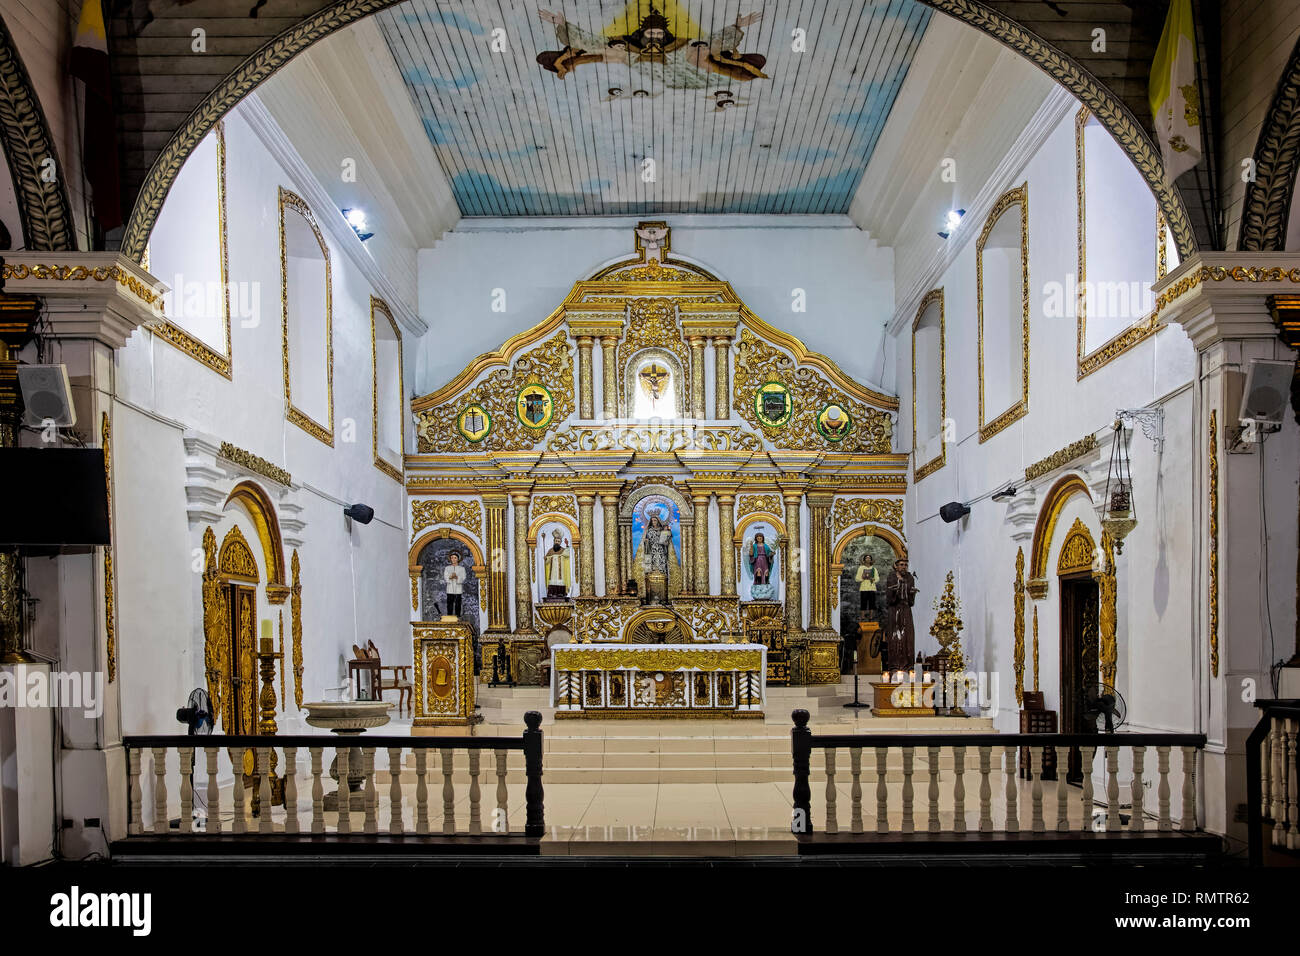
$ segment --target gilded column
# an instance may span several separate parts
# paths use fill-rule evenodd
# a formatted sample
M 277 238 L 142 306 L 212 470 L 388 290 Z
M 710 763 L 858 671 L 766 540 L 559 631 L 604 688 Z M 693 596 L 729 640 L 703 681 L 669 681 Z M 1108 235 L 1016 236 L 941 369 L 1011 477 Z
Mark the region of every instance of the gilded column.
M 731 413 L 730 407 L 729 356 L 730 337 L 715 337 L 713 341 L 715 352 L 715 419 L 722 420 L 729 420 Z
M 532 587 L 529 547 L 527 539 L 528 527 L 528 511 L 531 496 L 529 486 L 511 489 L 511 499 L 513 506 L 513 529 L 515 560 L 515 634 L 533 634 Z
M 634 558 L 631 548 L 631 523 L 630 519 L 620 519 L 618 529 L 620 553 L 620 567 L 625 577 L 629 578 L 633 577 L 633 562 Z
M 683 561 L 682 570 L 683 582 L 682 587 L 684 593 L 695 594 L 695 573 L 694 524 L 683 521 L 681 525 Z
M 831 622 L 831 597 L 830 567 L 831 549 L 829 519 L 830 510 L 833 500 L 833 493 L 824 491 L 808 492 L 807 498 L 810 512 L 810 526 L 809 530 L 811 574 L 810 589 L 810 631 L 829 631 Z
M 710 594 L 710 585 L 709 564 L 710 552 L 708 522 L 710 494 L 693 492 L 692 497 L 694 509 L 695 528 L 694 543 L 694 579 L 695 593 Z M 701 382 L 701 404 L 703 395 Z
M 604 336 L 601 338 L 602 356 L 603 411 L 605 418 L 612 419 L 617 417 L 617 385 L 618 373 L 615 350 L 618 340 L 617 336 Z
M 609 597 L 621 591 L 624 581 L 620 568 L 617 514 L 618 495 L 614 494 L 602 494 L 601 499 L 603 510 L 603 552 L 604 570 L 603 593 Z
M 736 595 L 737 570 L 736 559 L 736 549 L 733 542 L 735 527 L 734 514 L 735 498 L 733 493 L 719 493 L 717 497 L 719 508 L 719 539 L 721 584 L 720 593 L 724 595 Z
M 594 494 L 579 494 L 577 498 L 579 515 L 579 593 L 583 596 L 591 596 L 595 594 L 594 583 Z
M 510 497 L 503 493 L 486 493 L 481 496 L 485 505 L 487 532 L 486 538 L 487 552 L 486 558 L 488 565 L 487 588 L 488 633 L 509 633 L 508 562 L 508 556 L 504 534 L 506 509 Z
M 589 420 L 594 418 L 594 405 L 592 363 L 593 338 L 588 335 L 577 335 L 578 359 L 579 411 L 580 419 Z
M 787 538 L 785 550 L 786 562 L 786 590 L 785 605 L 787 632 L 791 634 L 803 632 L 801 563 L 802 557 L 800 526 L 800 508 L 805 482 L 789 483 L 780 483 L 784 503 Z
M 705 371 L 704 367 L 705 341 L 704 336 L 689 336 L 689 342 L 692 356 L 691 367 L 691 417 L 697 420 L 702 420 L 706 418 L 705 405 Z

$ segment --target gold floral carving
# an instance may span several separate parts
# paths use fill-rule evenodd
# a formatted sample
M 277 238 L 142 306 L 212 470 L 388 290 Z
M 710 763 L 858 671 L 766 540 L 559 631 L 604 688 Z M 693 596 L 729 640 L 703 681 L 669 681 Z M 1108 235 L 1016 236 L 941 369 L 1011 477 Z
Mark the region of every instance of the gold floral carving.
M 1064 541 L 1058 561 L 1057 574 L 1062 575 L 1084 571 L 1092 572 L 1097 554 L 1097 550 L 1093 538 L 1081 519 L 1076 518 Z
M 776 494 L 762 494 L 760 495 L 747 495 L 740 498 L 737 503 L 736 518 L 739 519 L 751 514 L 760 512 L 778 516 L 782 513 L 782 505 L 780 496 Z
M 521 355 L 509 369 L 497 369 L 475 387 L 454 397 L 452 401 L 416 412 L 419 453 L 518 450 L 531 449 L 540 438 L 570 417 L 574 410 L 574 366 L 566 332 L 561 331 L 541 345 Z M 553 399 L 554 412 L 549 425 L 540 431 L 525 427 L 512 408 L 502 408 L 502 401 L 510 402 L 531 379 L 546 385 Z M 471 445 L 455 426 L 456 419 L 463 407 L 472 403 L 500 411 L 493 416 L 494 426 L 490 433 L 478 443 Z
M 1014 616 L 1013 620 L 1014 636 L 1013 663 L 1015 678 L 1015 693 L 1017 704 L 1023 704 L 1023 692 L 1025 661 L 1025 583 L 1024 578 L 1025 560 L 1023 547 L 1018 549 L 1015 565 L 1016 575 L 1013 591 Z
M 762 445 L 755 434 L 737 426 L 661 425 L 568 429 L 556 434 L 547 445 L 547 450 L 565 452 L 611 450 L 629 450 L 637 452 L 673 452 L 687 450 L 719 451 L 760 450 Z
M 763 670 L 763 652 L 759 649 L 729 647 L 703 648 L 668 648 L 642 645 L 610 648 L 560 648 L 555 650 L 555 669 L 566 671 L 597 670 L 675 670 L 697 668 L 710 671 L 728 670 L 754 672 Z
M 5 263 L 2 273 L 5 280 L 20 281 L 30 279 L 57 281 L 80 281 L 115 282 L 144 304 L 156 310 L 161 309 L 162 297 L 158 290 L 116 265 L 98 267 L 76 266 L 63 266 L 15 264 Z
M 291 571 L 292 579 L 290 605 L 291 613 L 292 660 L 294 676 L 294 690 L 295 706 L 301 711 L 303 698 L 303 674 L 302 609 L 300 566 L 298 551 L 294 549 L 291 560 Z
M 976 245 L 978 340 L 978 388 L 979 440 L 982 443 L 1027 414 L 1029 405 L 1030 333 L 1029 309 L 1028 228 L 1028 182 L 1008 191 L 999 198 L 989 213 Z M 984 247 L 992 230 L 1000 218 L 1015 206 L 1020 212 L 1021 292 L 1021 334 L 1022 344 L 1021 367 L 1021 398 L 991 421 L 985 422 L 984 334 L 983 277 L 982 260 Z
M 1211 675 L 1217 678 L 1219 671 L 1219 584 L 1218 580 L 1219 562 L 1219 542 L 1218 513 L 1219 508 L 1217 434 L 1217 410 L 1211 409 L 1209 418 L 1207 450 L 1208 454 L 1209 494 L 1208 507 L 1209 523 L 1208 602 L 1210 661 Z
M 250 471 L 254 472 L 285 486 L 290 486 L 292 482 L 291 474 L 282 468 L 252 453 L 237 447 L 228 442 L 222 442 L 218 453 L 221 457 L 233 462 Z
M 837 498 L 831 510 L 831 522 L 834 533 L 838 535 L 852 526 L 865 523 L 879 523 L 888 525 L 901 532 L 903 528 L 903 501 L 895 499 L 871 498 L 849 499 Z
M 782 447 L 806 449 L 832 447 L 841 452 L 887 453 L 891 451 L 893 421 L 889 412 L 852 399 L 811 368 L 797 364 L 795 360 L 746 329 L 742 329 L 739 343 L 735 346 L 735 367 L 733 393 L 735 409 L 754 427 L 760 429 L 773 441 L 779 440 Z M 773 428 L 765 427 L 758 418 L 754 406 L 754 393 L 767 381 L 781 381 L 790 391 L 793 409 L 790 419 L 783 425 Z M 852 419 L 852 431 L 841 442 L 828 442 L 816 429 L 816 417 L 828 404 L 835 404 L 847 410 Z
M 115 681 L 117 669 L 117 655 L 114 605 L 115 601 L 113 555 L 111 543 L 103 549 L 103 575 L 105 614 L 106 646 L 106 664 L 107 680 L 110 684 Z M 107 514 L 111 525 L 113 515 L 112 500 L 111 435 L 110 421 L 107 412 L 101 412 L 101 445 L 103 452 L 107 494 Z
M 204 529 L 202 540 L 205 559 L 201 588 L 202 594 L 204 638 L 204 662 L 208 693 L 215 714 L 224 715 L 228 692 L 227 684 L 230 667 L 227 633 L 229 614 L 227 591 L 221 584 L 215 534 L 211 526 Z M 230 732 L 228 718 L 223 726 Z
M 620 378 L 623 395 L 620 403 L 623 415 L 630 415 L 634 404 L 633 357 L 637 353 L 648 348 L 660 349 L 676 357 L 681 373 L 676 383 L 678 415 L 685 416 L 689 407 L 686 400 L 686 381 L 691 378 L 692 361 L 676 316 L 677 299 L 665 297 L 642 297 L 628 301 L 629 319 L 625 336 L 617 351 L 617 367 L 625 372 Z
M 577 519 L 578 515 L 574 499 L 568 495 L 539 494 L 532 497 L 531 502 L 531 511 L 534 516 L 552 513 L 562 513 Z
M 423 529 L 434 524 L 450 524 L 463 527 L 477 535 L 481 535 L 482 521 L 482 504 L 477 500 L 423 500 L 411 502 L 412 513 L 411 517 L 412 539 Z
M 1039 636 L 1038 607 L 1036 603 L 1033 607 L 1032 620 L 1033 631 L 1032 642 L 1033 689 L 1035 693 L 1039 692 Z
M 244 536 L 237 526 L 233 526 L 223 539 L 219 556 L 219 570 L 223 576 L 252 581 L 260 579 L 256 562 Z
M 1115 686 L 1117 666 L 1117 586 L 1113 539 L 1108 531 L 1103 528 L 1098 556 L 1101 566 L 1093 575 L 1098 585 L 1099 609 L 1099 658 L 1101 681 L 1111 687 Z
M 1098 441 L 1095 435 L 1090 434 L 1036 462 L 1025 469 L 1025 481 L 1032 481 L 1061 467 L 1098 447 Z

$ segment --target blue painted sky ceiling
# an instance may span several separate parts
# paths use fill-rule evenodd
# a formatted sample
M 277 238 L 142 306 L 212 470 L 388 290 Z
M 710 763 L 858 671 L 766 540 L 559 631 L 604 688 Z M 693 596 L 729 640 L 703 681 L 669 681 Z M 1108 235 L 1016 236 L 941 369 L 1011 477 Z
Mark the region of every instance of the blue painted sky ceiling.
M 376 16 L 464 216 L 619 215 L 675 212 L 801 214 L 846 213 L 931 15 L 916 0 L 698 0 L 642 2 L 615 0 L 413 0 Z M 796 29 L 804 31 L 806 50 L 794 51 Z

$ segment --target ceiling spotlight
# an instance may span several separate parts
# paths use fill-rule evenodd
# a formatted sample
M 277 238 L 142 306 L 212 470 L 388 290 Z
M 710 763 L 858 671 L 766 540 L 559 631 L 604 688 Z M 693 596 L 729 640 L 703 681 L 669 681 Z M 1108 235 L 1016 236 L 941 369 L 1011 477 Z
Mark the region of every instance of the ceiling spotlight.
M 958 226 L 962 220 L 967 210 L 963 209 L 948 210 L 945 219 L 945 225 L 946 231 L 941 231 L 937 234 L 943 238 L 948 239 L 950 235 Z
M 997 501 L 1002 501 L 1012 499 L 1018 491 L 1014 485 L 1009 485 L 1004 489 L 994 493 L 991 496 L 992 500 Z
M 349 224 L 354 230 L 361 241 L 365 241 L 373 236 L 373 232 L 366 232 L 367 220 L 365 212 L 358 208 L 343 208 L 342 213 Z

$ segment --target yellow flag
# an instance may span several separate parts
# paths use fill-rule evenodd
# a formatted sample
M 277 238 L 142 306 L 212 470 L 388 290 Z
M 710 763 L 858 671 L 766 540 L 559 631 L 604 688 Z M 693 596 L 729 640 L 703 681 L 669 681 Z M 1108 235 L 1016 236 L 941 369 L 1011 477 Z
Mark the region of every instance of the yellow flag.
M 1159 139 L 1167 180 L 1172 183 L 1179 175 L 1198 164 L 1202 154 L 1199 93 L 1196 76 L 1196 45 L 1191 0 L 1172 0 L 1150 73 L 1149 98 L 1156 131 Z

